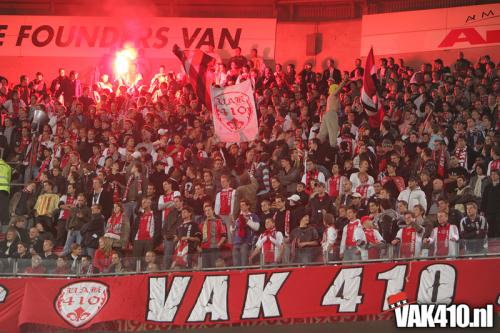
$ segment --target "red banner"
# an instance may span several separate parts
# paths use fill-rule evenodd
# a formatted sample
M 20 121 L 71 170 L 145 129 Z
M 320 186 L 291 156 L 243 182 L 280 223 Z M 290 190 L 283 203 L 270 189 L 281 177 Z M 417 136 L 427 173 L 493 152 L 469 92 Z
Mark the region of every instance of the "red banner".
M 0 331 L 7 333 L 19 332 L 24 325 L 43 327 L 50 326 L 71 329 L 88 329 L 93 325 L 124 320 L 147 324 L 175 325 L 234 324 L 266 320 L 276 321 L 328 317 L 378 315 L 388 310 L 387 298 L 402 291 L 406 293 L 409 302 L 449 304 L 465 303 L 475 308 L 494 303 L 495 311 L 500 311 L 497 299 L 500 294 L 500 285 L 497 280 L 500 272 L 500 258 L 490 259 L 401 262 L 393 263 L 378 263 L 350 266 L 319 266 L 300 268 L 213 272 L 181 272 L 150 275 L 139 275 L 115 277 L 59 279 L 37 278 L 0 278 Z

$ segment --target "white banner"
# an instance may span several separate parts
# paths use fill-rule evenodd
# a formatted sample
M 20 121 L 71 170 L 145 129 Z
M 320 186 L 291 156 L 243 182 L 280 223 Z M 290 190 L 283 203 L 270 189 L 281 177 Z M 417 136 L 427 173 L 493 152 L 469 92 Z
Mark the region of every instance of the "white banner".
M 276 19 L 189 18 L 153 17 L 140 18 L 57 16 L 0 16 L 0 56 L 89 57 L 100 57 L 116 48 L 121 48 L 124 42 L 133 42 L 136 48 L 141 50 L 146 57 L 155 58 L 175 58 L 171 51 L 174 44 L 178 44 L 183 49 L 192 49 L 199 48 L 206 50 L 211 44 L 223 59 L 233 55 L 232 49 L 238 46 L 243 49 L 243 54 L 249 54 L 251 48 L 257 48 L 260 56 L 270 60 L 274 58 Z
M 221 142 L 240 142 L 251 141 L 257 138 L 258 130 L 258 123 L 256 109 L 251 82 L 248 80 L 239 84 L 222 88 L 211 87 L 212 114 L 213 118 L 215 132 Z
M 370 15 L 364 15 L 362 21 L 361 56 L 365 56 L 369 51 L 370 47 L 374 47 L 377 55 L 383 55 L 442 50 L 492 46 L 500 46 L 500 3 L 484 5 L 415 11 L 409 11 L 394 13 Z

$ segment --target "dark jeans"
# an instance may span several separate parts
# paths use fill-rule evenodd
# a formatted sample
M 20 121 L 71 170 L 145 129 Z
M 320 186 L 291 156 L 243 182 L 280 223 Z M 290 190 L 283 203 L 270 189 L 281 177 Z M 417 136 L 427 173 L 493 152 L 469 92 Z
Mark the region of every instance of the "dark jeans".
M 133 251 L 133 257 L 138 258 L 142 258 L 145 254 L 147 252 L 152 250 L 153 248 L 153 241 L 151 240 L 134 240 Z
M 215 248 L 213 249 L 203 249 L 202 252 L 202 264 L 203 268 L 212 268 L 216 266 L 216 262 L 219 256 L 219 249 Z
M 171 267 L 173 254 L 174 252 L 174 244 L 173 240 L 164 240 L 164 268 L 166 269 L 170 269 Z
M 5 191 L 0 191 L 0 225 L 8 225 L 9 223 L 9 194 Z
M 304 247 L 306 248 L 297 248 L 296 251 L 295 262 L 298 263 L 309 263 L 313 262 L 313 258 L 315 253 L 315 248 L 310 248 Z

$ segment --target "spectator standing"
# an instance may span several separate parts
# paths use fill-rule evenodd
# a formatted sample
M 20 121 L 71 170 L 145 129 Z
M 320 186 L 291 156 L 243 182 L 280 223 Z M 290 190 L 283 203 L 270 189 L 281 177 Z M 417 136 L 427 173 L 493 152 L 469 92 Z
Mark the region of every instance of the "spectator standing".
M 133 249 L 133 257 L 138 258 L 142 257 L 146 252 L 151 251 L 153 247 L 154 229 L 154 217 L 153 212 L 151 208 L 151 199 L 147 198 L 143 198 L 141 202 L 141 209 L 136 222 L 137 230 L 134 236 Z
M 204 210 L 206 218 L 200 227 L 201 234 L 202 266 L 205 268 L 215 267 L 216 261 L 220 258 L 221 252 L 227 239 L 227 230 L 221 219 L 216 216 L 210 202 L 204 203 Z

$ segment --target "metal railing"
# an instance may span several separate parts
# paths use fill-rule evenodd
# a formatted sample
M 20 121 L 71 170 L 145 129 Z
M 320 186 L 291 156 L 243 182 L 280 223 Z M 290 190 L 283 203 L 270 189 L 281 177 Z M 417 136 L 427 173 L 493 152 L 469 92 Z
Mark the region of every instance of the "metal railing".
M 402 261 L 470 258 L 484 258 L 500 256 L 500 239 L 461 240 L 448 244 L 435 244 L 430 246 L 424 245 L 421 249 L 405 248 L 388 244 L 370 247 L 362 246 L 349 249 L 350 253 L 349 258 L 346 254 L 341 258 L 338 249 L 334 247 L 332 251 L 323 251 L 323 247 L 293 248 L 288 243 L 275 251 L 261 251 L 251 259 L 250 254 L 247 262 L 241 263 L 241 251 L 229 250 L 209 252 L 205 251 L 180 255 L 165 256 L 157 255 L 138 258 L 129 256 L 120 257 L 115 256 L 104 262 L 94 262 L 79 258 L 75 261 L 69 258 L 45 259 L 39 260 L 36 256 L 30 259 L 0 258 L 0 275 L 7 276 L 67 276 L 71 277 L 92 276 L 127 275 L 160 272 L 193 271 L 209 271 L 280 268 L 287 267 L 300 267 L 316 265 L 334 265 Z M 448 253 L 441 252 L 445 245 Z

